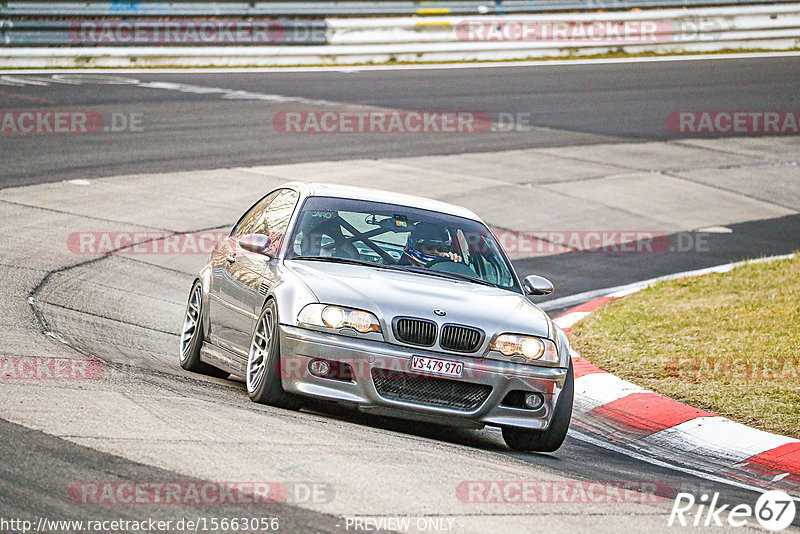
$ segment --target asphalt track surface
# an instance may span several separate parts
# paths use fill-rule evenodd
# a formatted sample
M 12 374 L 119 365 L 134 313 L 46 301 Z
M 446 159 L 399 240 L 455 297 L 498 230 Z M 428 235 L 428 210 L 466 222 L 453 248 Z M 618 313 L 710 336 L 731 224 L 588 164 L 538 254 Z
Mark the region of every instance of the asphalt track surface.
M 3 501 L 2 514 L 4 518 L 41 516 L 63 520 L 76 520 L 99 519 L 139 521 L 148 516 L 176 523 L 183 518 L 216 517 L 258 518 L 265 517 L 280 517 L 281 528 L 290 532 L 327 532 L 338 522 L 335 517 L 296 506 L 273 503 L 260 504 L 255 514 L 252 505 L 195 505 L 191 503 L 171 506 L 145 505 L 140 508 L 117 508 L 93 515 L 65 496 L 63 480 L 162 481 L 171 481 L 188 484 L 205 482 L 193 478 L 137 463 L 89 449 L 0 419 L 0 432 L 4 439 L 0 450 L 4 461 L 1 469 L 3 483 L 0 487 L 0 495 Z
M 663 140 L 678 137 L 665 126 L 670 113 L 683 110 L 791 110 L 800 107 L 800 56 L 759 59 L 729 59 L 600 65 L 520 67 L 472 69 L 377 71 L 357 70 L 300 73 L 134 74 L 126 76 L 145 82 L 161 82 L 307 99 L 287 103 L 194 93 L 127 85 L 50 83 L 46 85 L 14 84 L 20 78 L 39 83 L 48 76 L 19 74 L 0 78 L 0 105 L 5 109 L 79 110 L 84 106 L 102 113 L 142 113 L 142 131 L 113 135 L 4 137 L 0 152 L 0 185 L 10 186 L 60 180 L 148 172 L 162 172 L 309 161 L 475 152 L 625 141 Z M 443 111 L 483 111 L 496 121 L 500 114 L 529 114 L 530 130 L 474 135 L 289 135 L 276 133 L 271 124 L 276 111 L 319 109 L 308 102 L 317 100 L 332 102 L 337 107 Z
M 289 104 L 245 99 L 219 99 L 218 95 L 124 84 L 10 83 L 0 86 L 1 109 L 95 109 L 105 112 L 143 113 L 143 131 L 104 136 L 4 136 L 0 141 L 0 176 L 4 187 L 127 174 L 327 160 L 507 150 L 535 146 L 563 146 L 672 139 L 665 127 L 666 116 L 678 109 L 797 109 L 800 101 L 800 57 L 590 66 L 484 69 L 264 74 L 138 74 L 129 76 L 145 83 L 160 82 L 308 99 Z M 120 518 L 120 509 L 77 508 L 64 491 L 64 480 L 91 480 L 112 475 L 120 480 L 191 480 L 184 476 L 108 454 L 4 421 L 0 422 L 2 467 L 0 517 L 36 514 L 62 518 Z M 800 221 L 796 215 L 776 219 L 747 221 L 734 226 L 733 234 L 710 235 L 709 250 L 659 256 L 573 253 L 516 262 L 521 273 L 537 272 L 557 278 L 560 296 L 627 283 L 677 271 L 705 267 L 749 257 L 787 253 L 800 248 Z M 600 481 L 657 480 L 691 491 L 719 491 L 721 503 L 754 502 L 754 492 L 659 466 L 571 437 L 556 455 L 509 454 L 495 439 L 483 434 L 347 413 L 319 405 L 313 409 L 327 418 L 360 425 L 366 434 L 376 428 L 468 446 L 489 456 L 505 455 L 561 476 Z M 432 140 L 427 136 L 276 136 L 270 125 L 276 109 L 312 109 L 318 99 L 326 101 L 321 107 L 447 110 L 476 110 L 497 113 L 531 113 L 533 128 L 527 132 L 498 133 L 477 138 L 443 135 Z M 154 372 L 145 379 L 170 389 L 179 379 L 182 394 L 204 396 L 210 387 L 225 402 L 247 402 L 239 382 L 221 385 Z M 264 511 L 290 519 L 289 532 L 336 531 L 337 518 L 286 503 Z M 242 511 L 194 508 L 159 509 L 160 517 L 233 513 Z M 148 515 L 142 510 L 128 511 L 133 518 Z

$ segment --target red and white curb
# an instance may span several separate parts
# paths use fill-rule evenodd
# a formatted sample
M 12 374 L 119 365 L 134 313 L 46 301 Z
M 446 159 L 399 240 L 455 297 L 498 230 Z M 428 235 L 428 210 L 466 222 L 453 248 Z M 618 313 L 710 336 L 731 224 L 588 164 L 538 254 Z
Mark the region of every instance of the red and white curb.
M 576 393 L 573 420 L 573 425 L 591 434 L 602 436 L 605 440 L 630 448 L 641 454 L 680 463 L 695 470 L 758 487 L 780 489 L 800 497 L 800 440 L 761 431 L 676 401 L 621 379 L 597 367 L 573 352 Z M 568 333 L 571 326 L 608 302 L 643 289 L 663 280 L 684 278 L 729 271 L 741 264 L 792 258 L 793 254 L 756 260 L 685 272 L 610 289 L 607 294 L 584 303 L 559 316 L 553 321 Z

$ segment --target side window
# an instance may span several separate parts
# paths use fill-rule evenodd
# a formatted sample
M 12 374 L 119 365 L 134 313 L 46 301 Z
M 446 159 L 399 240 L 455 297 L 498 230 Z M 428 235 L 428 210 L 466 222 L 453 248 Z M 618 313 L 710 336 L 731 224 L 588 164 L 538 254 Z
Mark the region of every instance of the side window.
M 493 282 L 507 287 L 513 285 L 513 277 L 506 264 L 502 260 L 501 253 L 494 239 L 482 238 L 485 249 L 488 253 L 482 256 L 487 279 Z
M 281 191 L 279 190 L 271 193 L 258 202 L 241 218 L 232 231 L 238 239 L 247 234 L 253 233 L 257 223 L 261 218 L 264 212 L 273 200 L 278 196 Z
M 272 243 L 271 248 L 276 251 L 280 250 L 281 244 L 283 239 L 296 204 L 298 199 L 298 195 L 295 191 L 288 189 L 283 189 L 274 199 L 267 209 L 261 215 L 255 223 L 250 233 L 257 233 L 266 235 L 271 239 Z

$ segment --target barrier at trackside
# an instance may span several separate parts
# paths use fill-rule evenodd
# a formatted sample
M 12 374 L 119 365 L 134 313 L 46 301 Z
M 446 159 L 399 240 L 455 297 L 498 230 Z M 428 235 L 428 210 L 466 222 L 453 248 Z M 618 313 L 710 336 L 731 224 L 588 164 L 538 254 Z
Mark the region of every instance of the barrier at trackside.
M 52 21 L 46 31 L 32 26 L 42 22 L 4 21 L 2 30 L 5 46 L 0 48 L 0 68 L 105 67 L 151 67 L 332 65 L 374 63 L 464 61 L 494 61 L 549 57 L 587 56 L 620 52 L 631 54 L 650 53 L 661 54 L 714 52 L 726 50 L 788 50 L 800 48 L 800 3 L 771 3 L 758 5 L 586 13 L 450 16 L 252 20 L 203 19 L 171 20 L 134 19 Z M 52 42 L 53 47 L 33 46 L 38 42 Z
M 426 15 L 437 14 L 478 15 L 500 15 L 512 13 L 567 11 L 590 11 L 620 9 L 636 9 L 746 4 L 752 4 L 752 0 L 538 0 L 534 2 L 526 0 L 363 0 L 326 1 L 304 0 L 285 1 L 267 0 L 230 0 L 205 2 L 193 0 L 151 1 L 126 2 L 113 0 L 86 0 L 79 2 L 72 0 L 5 0 L 0 5 L 0 16 L 133 17 L 153 16 L 162 17 L 340 17 Z M 772 0 L 772 3 L 793 1 L 789 0 Z

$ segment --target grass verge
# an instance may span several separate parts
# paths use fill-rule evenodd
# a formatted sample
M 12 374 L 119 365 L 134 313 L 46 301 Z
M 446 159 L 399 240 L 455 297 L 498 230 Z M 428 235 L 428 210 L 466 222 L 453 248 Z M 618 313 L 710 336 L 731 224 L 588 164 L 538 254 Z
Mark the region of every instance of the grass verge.
M 573 326 L 570 337 L 573 347 L 589 361 L 618 376 L 672 398 L 769 432 L 800 438 L 800 255 L 791 259 L 747 264 L 730 272 L 662 283 L 610 303 Z

